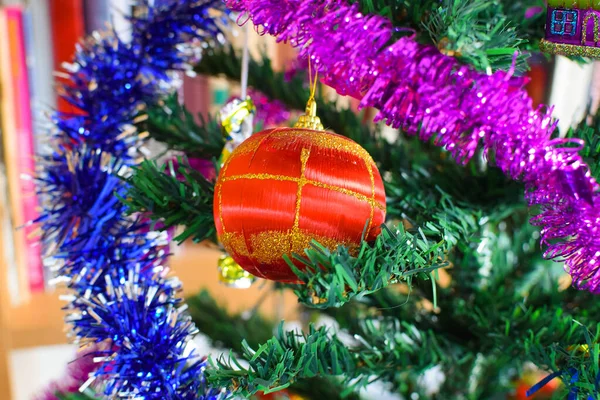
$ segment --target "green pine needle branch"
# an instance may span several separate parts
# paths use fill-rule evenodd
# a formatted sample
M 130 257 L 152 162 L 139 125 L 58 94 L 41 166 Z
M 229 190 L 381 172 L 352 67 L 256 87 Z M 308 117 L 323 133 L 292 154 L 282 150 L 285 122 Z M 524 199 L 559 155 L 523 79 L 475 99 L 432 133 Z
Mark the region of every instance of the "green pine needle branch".
M 126 179 L 129 185 L 129 189 L 126 197 L 120 199 L 128 208 L 127 213 L 142 213 L 148 216 L 160 230 L 164 230 L 178 226 L 184 226 L 185 230 L 174 239 L 180 243 L 191 237 L 196 243 L 208 239 L 215 240 L 216 229 L 214 224 L 213 209 L 213 203 L 214 183 L 208 181 L 200 174 L 180 159 L 178 170 L 174 169 L 173 163 L 168 163 L 168 173 L 166 165 L 159 167 L 156 161 L 145 161 L 138 166 L 134 167 L 132 175 Z
M 233 355 L 210 361 L 212 368 L 207 370 L 207 378 L 210 383 L 217 386 L 226 386 L 232 390 L 232 394 L 247 397 L 258 392 L 268 393 L 284 389 L 300 379 L 329 376 L 341 376 L 349 393 L 366 386 L 374 376 L 386 379 L 403 370 L 410 370 L 417 374 L 441 362 L 456 363 L 460 362 L 457 358 L 449 356 L 444 349 L 445 340 L 436 336 L 430 332 L 420 332 L 410 324 L 392 320 L 380 319 L 378 320 L 365 320 L 362 324 L 362 333 L 353 344 L 348 345 L 339 337 L 324 327 L 318 328 L 311 325 L 307 334 L 294 331 L 284 331 L 281 324 L 277 335 L 255 349 L 244 343 L 243 359 L 250 365 L 246 367 Z
M 290 264 L 304 285 L 291 285 L 300 302 L 309 306 L 319 308 L 339 307 L 354 298 L 370 294 L 395 283 L 404 282 L 411 284 L 414 277 L 426 278 L 437 269 L 448 266 L 447 255 L 457 243 L 469 240 L 471 235 L 478 231 L 480 218 L 476 211 L 454 205 L 450 197 L 442 192 L 437 212 L 431 215 L 432 219 L 413 229 L 406 230 L 401 223 L 395 232 L 386 226 L 382 226 L 382 232 L 372 245 L 364 243 L 355 258 L 343 247 L 332 253 L 316 244 L 313 249 L 306 251 L 305 257 L 297 256 L 293 257 L 305 265 L 302 271 Z
M 218 122 L 213 118 L 206 119 L 199 115 L 195 118 L 178 99 L 178 95 L 174 94 L 166 98 L 159 104 L 152 107 L 148 110 L 148 118 L 141 123 L 140 131 L 147 131 L 152 138 L 167 145 L 170 149 L 184 152 L 189 157 L 208 159 L 219 158 L 225 144 L 225 140 Z
M 431 320 L 422 308 L 415 319 L 414 308 L 401 306 L 390 309 L 388 303 L 375 314 L 353 314 L 341 320 L 351 323 L 340 333 L 333 333 L 325 328 L 310 327 L 308 333 L 286 332 L 280 327 L 277 335 L 260 345 L 251 346 L 244 342 L 241 359 L 231 355 L 211 362 L 208 378 L 213 385 L 229 387 L 235 395 L 247 396 L 260 391 L 270 392 L 283 389 L 300 379 L 316 377 L 339 376 L 350 391 L 355 391 L 367 385 L 374 378 L 388 382 L 417 382 L 424 371 L 435 366 L 441 367 L 443 371 L 452 371 L 452 377 L 447 376 L 440 393 L 449 399 L 464 398 L 466 382 L 481 382 L 469 389 L 472 398 L 491 398 L 507 390 L 505 386 L 486 381 L 486 376 L 495 379 L 500 374 L 512 371 L 516 377 L 528 360 L 546 371 L 562 373 L 564 395 L 576 389 L 583 398 L 598 396 L 596 382 L 599 372 L 600 324 L 591 321 L 597 314 L 591 315 L 579 322 L 561 309 L 533 304 L 525 300 L 511 302 L 511 291 L 500 287 L 477 296 L 479 304 L 473 305 L 459 293 L 445 295 L 441 313 Z M 414 386 L 403 391 L 398 387 L 399 393 L 408 394 L 415 392 Z M 398 304 L 398 298 L 388 297 L 392 304 Z M 576 372 L 577 380 L 571 381 Z M 410 317 L 411 323 L 404 322 Z
M 523 40 L 517 37 L 517 33 L 514 27 L 500 11 L 497 2 L 492 0 L 477 0 L 467 1 L 446 0 L 436 7 L 424 25 L 434 43 L 443 51 L 447 53 L 451 52 L 464 62 L 474 65 L 478 70 L 507 69 L 511 67 L 514 54 L 522 44 Z M 517 70 L 522 71 L 527 70 L 526 58 L 522 56 L 518 58 Z
M 257 347 L 271 338 L 276 327 L 275 323 L 263 317 L 253 309 L 241 314 L 230 314 L 223 306 L 219 305 L 207 291 L 202 291 L 198 294 L 186 299 L 188 310 L 193 321 L 202 334 L 210 338 L 213 343 L 222 348 L 227 348 L 238 354 L 242 354 L 244 350 L 243 341 L 250 347 Z M 289 387 L 290 392 L 301 395 L 305 398 L 315 400 L 327 399 L 332 400 L 358 400 L 358 395 L 345 393 L 342 395 L 346 388 L 341 385 L 338 380 L 326 377 L 317 377 L 309 379 L 300 379 Z
M 527 66 L 525 62 L 529 51 L 537 51 L 537 44 L 544 35 L 545 13 L 545 3 L 541 0 L 522 1 L 518 0 L 441 0 L 423 0 L 419 1 L 403 0 L 354 0 L 364 13 L 380 15 L 390 20 L 396 28 L 401 28 L 398 34 L 410 34 L 415 32 L 419 42 L 434 45 L 447 54 L 451 54 L 464 63 L 470 64 L 481 71 L 511 68 L 513 53 L 519 52 L 517 68 L 520 72 L 526 70 Z M 538 8 L 541 12 L 526 15 L 527 12 Z
M 297 268 L 287 256 L 283 256 L 303 284 L 291 285 L 300 302 L 310 307 L 319 308 L 339 307 L 356 297 L 370 294 L 395 283 L 406 282 L 410 284 L 415 277 L 427 279 L 432 272 L 447 265 L 445 258 L 446 247 L 443 240 L 433 240 L 425 236 L 421 229 L 411 234 L 400 225 L 395 233 L 385 225 L 373 245 L 363 242 L 356 256 L 352 255 L 347 247 L 339 247 L 333 252 L 314 242 L 311 249 L 305 250 L 304 256 L 293 255 L 293 258 L 303 264 L 302 268 Z

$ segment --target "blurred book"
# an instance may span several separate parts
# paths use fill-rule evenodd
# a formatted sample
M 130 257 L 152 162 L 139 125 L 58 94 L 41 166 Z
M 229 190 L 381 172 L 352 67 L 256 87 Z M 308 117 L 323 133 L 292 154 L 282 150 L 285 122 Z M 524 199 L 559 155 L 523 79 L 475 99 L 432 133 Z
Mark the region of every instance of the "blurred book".
M 0 157 L 0 222 L 1 226 L 0 237 L 0 249 L 1 253 L 0 260 L 0 266 L 5 265 L 4 269 L 0 268 L 3 274 L 2 278 L 6 283 L 6 287 L 11 305 L 16 306 L 22 303 L 24 297 L 29 295 L 28 289 L 25 294 L 21 289 L 20 281 L 19 264 L 16 256 L 15 241 L 15 235 L 10 213 L 8 207 L 10 203 L 8 185 L 5 166 L 3 161 Z
M 25 28 L 27 61 L 29 77 L 33 131 L 35 140 L 34 145 L 37 154 L 45 154 L 49 151 L 48 144 L 49 122 L 50 124 L 49 113 L 56 108 L 56 98 L 54 78 L 54 60 L 52 46 L 52 31 L 50 17 L 49 0 L 29 0 L 25 13 Z
M 57 71 L 57 81 L 61 81 L 60 73 L 64 72 L 63 63 L 69 63 L 72 61 L 76 45 L 85 35 L 83 0 L 51 0 L 49 4 L 50 6 L 50 15 L 52 23 L 52 44 L 54 59 L 54 70 Z M 59 112 L 70 114 L 76 114 L 80 111 L 63 99 L 59 97 L 57 100 L 57 108 Z
M 92 32 L 105 30 L 110 19 L 110 14 L 109 9 L 110 5 L 108 0 L 84 0 L 84 10 L 85 30 L 87 34 L 91 34 Z
M 0 76 L 2 100 L 2 137 L 9 192 L 9 207 L 13 228 L 24 227 L 15 232 L 14 241 L 17 265 L 19 269 L 20 285 L 23 291 L 39 292 L 44 290 L 44 276 L 40 248 L 33 237 L 33 226 L 26 226 L 26 222 L 35 220 L 38 216 L 38 205 L 34 182 L 31 178 L 35 171 L 34 142 L 32 127 L 31 104 L 25 49 L 25 37 L 23 23 L 23 8 L 16 6 L 0 9 Z

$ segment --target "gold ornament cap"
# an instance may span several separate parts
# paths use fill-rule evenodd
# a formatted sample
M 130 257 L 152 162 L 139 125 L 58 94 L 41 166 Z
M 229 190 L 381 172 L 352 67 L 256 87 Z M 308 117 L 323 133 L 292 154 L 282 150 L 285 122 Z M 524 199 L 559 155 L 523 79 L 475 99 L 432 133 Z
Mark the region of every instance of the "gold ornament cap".
M 240 267 L 230 255 L 222 255 L 218 261 L 219 281 L 226 286 L 241 289 L 247 289 L 255 282 L 257 278 Z
M 294 126 L 295 128 L 306 129 L 318 130 L 323 131 L 324 127 L 322 124 L 320 119 L 317 115 L 317 105 L 315 100 L 315 96 L 318 79 L 318 74 L 319 73 L 315 72 L 314 81 L 313 81 L 311 64 L 309 59 L 309 73 L 310 95 L 306 105 L 305 114 L 299 117 L 298 121 Z
M 299 117 L 298 121 L 294 126 L 295 128 L 299 128 L 317 130 L 324 130 L 324 126 L 322 124 L 320 119 L 317 115 L 317 107 L 315 99 L 312 96 L 308 101 L 306 108 L 305 114 Z

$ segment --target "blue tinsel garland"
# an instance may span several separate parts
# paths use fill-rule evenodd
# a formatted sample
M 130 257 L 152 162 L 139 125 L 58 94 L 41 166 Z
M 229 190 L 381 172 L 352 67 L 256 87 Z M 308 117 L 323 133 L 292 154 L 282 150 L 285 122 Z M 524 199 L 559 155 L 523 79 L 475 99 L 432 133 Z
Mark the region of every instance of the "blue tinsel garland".
M 210 42 L 220 37 L 219 23 L 225 21 L 226 13 L 222 0 L 155 0 L 153 7 L 145 0 L 137 2 L 145 15 L 132 17 L 132 41 L 124 44 L 114 32 L 96 34 L 85 40 L 77 50 L 73 62 L 68 68 L 69 79 L 63 86 L 63 97 L 82 111 L 76 115 L 54 114 L 53 119 L 55 125 L 53 154 L 42 156 L 37 180 L 43 211 L 39 219 L 45 256 L 55 260 L 57 274 L 74 293 L 66 308 L 68 312 L 67 322 L 73 326 L 72 336 L 79 343 L 106 342 L 111 350 L 97 355 L 99 369 L 89 382 L 109 397 L 149 399 L 216 399 L 223 391 L 208 387 L 203 378 L 204 361 L 189 351 L 188 343 L 197 330 L 182 308 L 177 294 L 181 287 L 177 280 L 166 278 L 167 268 L 163 267 L 166 256 L 166 238 L 150 230 L 149 224 L 143 220 L 125 216 L 123 206 L 116 196 L 126 194 L 126 183 L 119 176 L 128 173 L 129 167 L 139 161 L 139 150 L 143 140 L 133 125 L 148 103 L 153 103 L 172 90 L 171 71 L 189 69 L 196 55 L 190 43 L 194 41 Z

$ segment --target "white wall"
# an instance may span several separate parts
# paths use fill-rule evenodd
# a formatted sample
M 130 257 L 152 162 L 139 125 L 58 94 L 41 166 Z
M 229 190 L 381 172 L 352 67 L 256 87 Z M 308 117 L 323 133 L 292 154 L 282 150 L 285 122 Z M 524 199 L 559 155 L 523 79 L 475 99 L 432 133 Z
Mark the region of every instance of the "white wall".
M 31 400 L 42 393 L 47 386 L 53 381 L 63 377 L 68 363 L 74 359 L 76 352 L 76 346 L 72 345 L 57 345 L 18 350 L 12 351 L 10 359 L 12 371 L 12 378 L 13 400 Z

